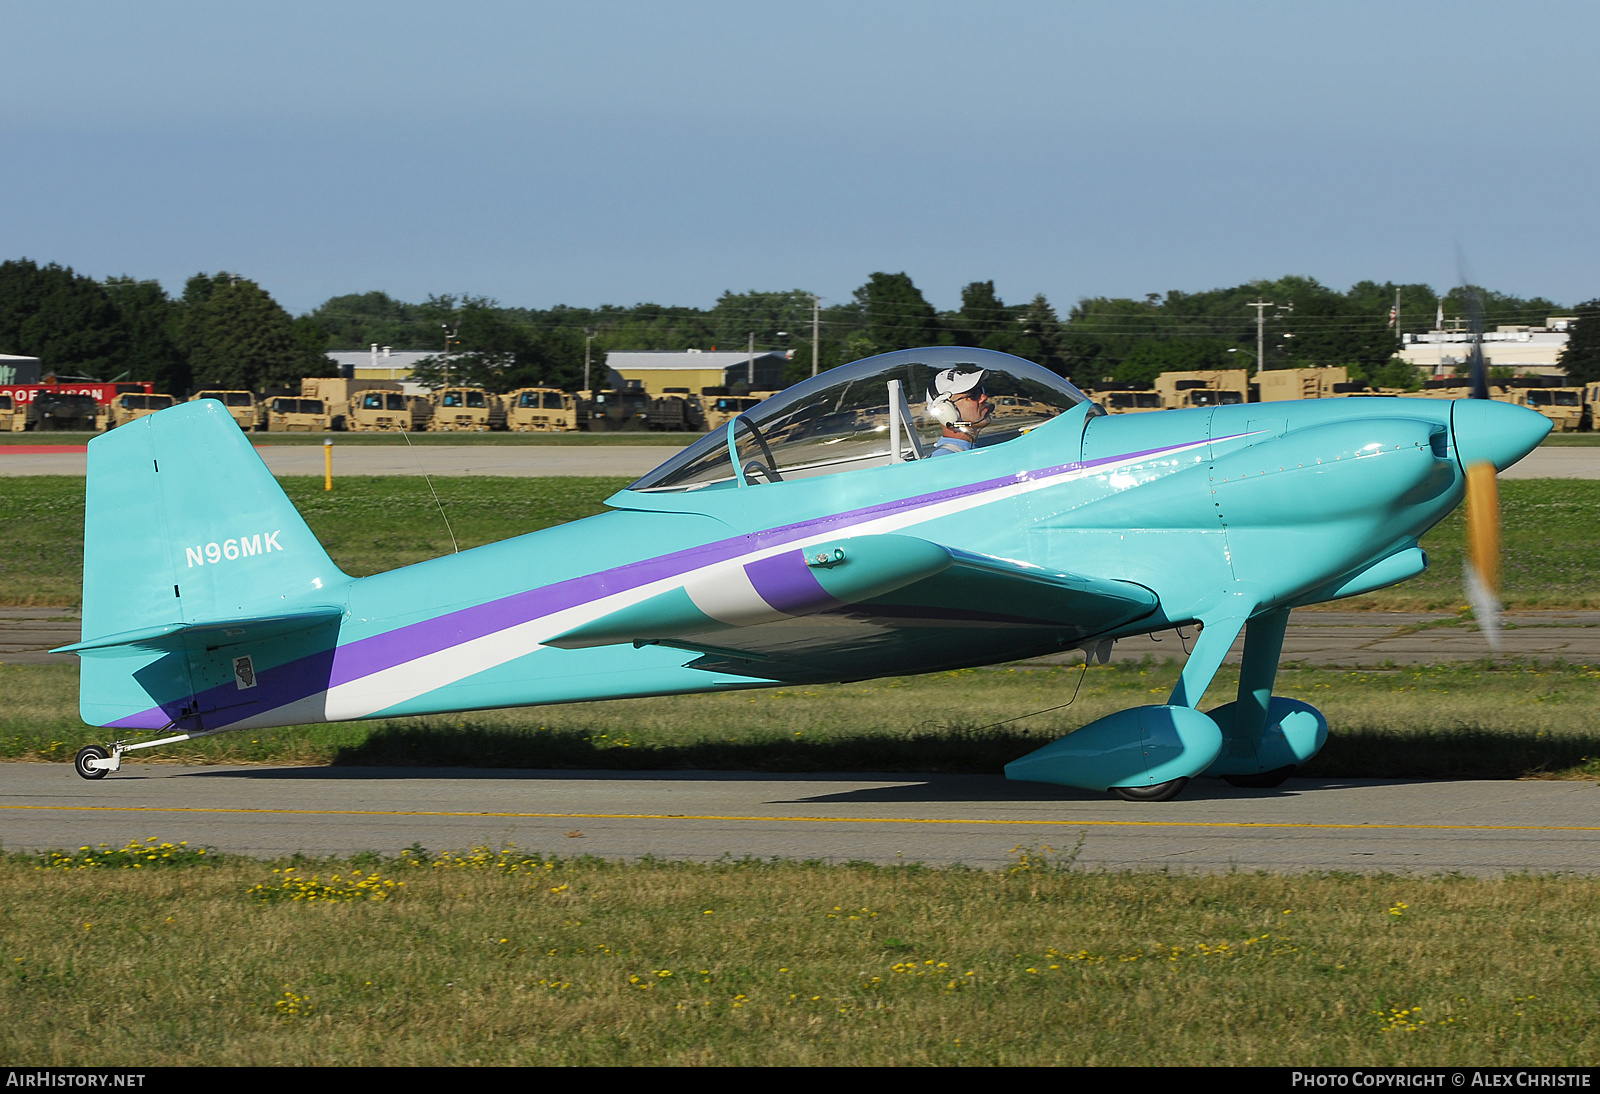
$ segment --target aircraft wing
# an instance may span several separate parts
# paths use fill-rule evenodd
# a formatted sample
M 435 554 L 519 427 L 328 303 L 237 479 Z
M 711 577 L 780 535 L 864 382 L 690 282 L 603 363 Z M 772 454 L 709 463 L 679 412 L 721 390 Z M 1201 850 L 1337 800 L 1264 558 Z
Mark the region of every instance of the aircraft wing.
M 686 584 L 573 629 L 546 644 L 569 648 L 626 642 L 664 645 L 702 654 L 690 666 L 714 672 L 799 683 L 849 679 L 979 665 L 1071 648 L 1099 634 L 1154 613 L 1160 601 L 1148 588 L 1126 581 L 1066 573 L 1011 560 L 967 552 L 904 535 L 857 536 L 708 573 Z

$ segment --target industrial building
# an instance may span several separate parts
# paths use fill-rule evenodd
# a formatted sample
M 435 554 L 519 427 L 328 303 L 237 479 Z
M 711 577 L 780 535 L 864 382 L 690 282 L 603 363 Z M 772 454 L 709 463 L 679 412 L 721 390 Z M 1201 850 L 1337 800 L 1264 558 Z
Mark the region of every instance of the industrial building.
M 783 350 L 748 352 L 703 351 L 692 349 L 684 351 L 609 351 L 604 359 L 610 373 L 610 386 L 617 389 L 629 387 L 629 381 L 637 381 L 653 398 L 670 389 L 686 389 L 693 394 L 702 394 L 705 389 L 730 389 L 739 384 L 753 391 L 774 391 L 784 388 L 783 374 L 790 354 Z
M 1519 374 L 1542 375 L 1563 375 L 1557 362 L 1568 341 L 1568 328 L 1577 320 L 1570 316 L 1556 316 L 1547 318 L 1545 326 L 1500 326 L 1482 335 L 1483 351 L 1489 367 L 1515 369 Z M 1471 332 L 1466 330 L 1436 330 L 1424 333 L 1405 335 L 1399 357 L 1431 375 L 1448 375 L 1468 361 L 1472 339 Z

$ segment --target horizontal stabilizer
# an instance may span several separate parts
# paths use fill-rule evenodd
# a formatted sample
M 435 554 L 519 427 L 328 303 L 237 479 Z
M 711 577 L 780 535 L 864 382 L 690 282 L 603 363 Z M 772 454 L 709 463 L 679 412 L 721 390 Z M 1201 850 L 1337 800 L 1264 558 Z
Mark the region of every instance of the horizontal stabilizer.
M 174 622 L 124 632 L 57 648 L 53 653 L 77 653 L 123 646 L 147 650 L 190 648 L 219 649 L 227 646 L 259 641 L 337 621 L 342 617 L 344 608 L 330 605 L 283 615 L 186 623 Z

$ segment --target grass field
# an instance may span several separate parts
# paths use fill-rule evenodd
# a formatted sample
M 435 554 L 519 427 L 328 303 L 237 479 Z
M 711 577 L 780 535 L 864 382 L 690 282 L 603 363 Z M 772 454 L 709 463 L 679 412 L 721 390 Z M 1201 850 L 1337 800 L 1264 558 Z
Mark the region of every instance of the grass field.
M 1508 608 L 1578 608 L 1600 605 L 1600 480 L 1512 480 L 1501 483 L 1505 549 L 1504 584 Z M 289 477 L 279 480 L 337 564 L 358 577 L 449 553 L 450 540 L 426 484 L 416 477 L 353 477 L 340 479 L 334 492 L 324 492 L 321 477 Z M 0 477 L 0 605 L 78 605 L 82 562 L 83 480 L 77 477 Z M 629 483 L 627 478 L 495 478 L 478 476 L 432 480 L 463 550 L 601 511 L 603 499 Z M 1462 607 L 1462 517 L 1459 509 L 1422 539 L 1431 561 L 1428 572 L 1397 587 L 1337 604 L 1341 609 L 1454 610 Z
M 7 855 L 0 868 L 0 1058 L 12 1065 L 823 1064 L 1591 1065 L 1600 1051 L 1600 957 L 1591 943 L 1600 925 L 1600 880 L 1117 874 L 1072 870 L 1070 849 L 1019 848 L 1009 869 L 994 871 L 746 862 L 618 864 L 492 853 L 261 863 L 159 849 L 136 854 Z
M 1091 668 L 976 670 L 839 685 L 641 699 L 244 732 L 162 747 L 154 758 L 170 762 L 250 762 L 648 770 L 879 771 L 998 773 L 1005 763 L 1116 709 L 1164 700 L 1177 678 L 1177 666 L 1115 664 Z M 1349 671 L 1286 668 L 1274 692 L 1312 702 L 1330 719 L 1330 742 L 1302 773 L 1334 777 L 1600 777 L 1600 667 L 1469 664 L 1388 671 Z M 75 666 L 0 666 L 0 758 L 69 761 L 81 745 L 106 739 L 106 731 L 83 725 L 77 715 Z M 1225 665 L 1208 694 L 1205 709 L 1233 698 L 1238 669 Z M 1024 717 L 1070 701 L 1072 705 L 1033 717 Z

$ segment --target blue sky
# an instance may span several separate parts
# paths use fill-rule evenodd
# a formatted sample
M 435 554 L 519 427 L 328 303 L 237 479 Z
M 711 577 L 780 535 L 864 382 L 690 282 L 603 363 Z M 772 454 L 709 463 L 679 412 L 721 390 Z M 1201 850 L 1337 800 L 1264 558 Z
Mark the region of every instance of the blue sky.
M 192 272 L 228 269 L 256 279 L 295 313 L 338 293 L 381 289 L 403 299 L 467 291 L 514 305 L 669 303 L 709 306 L 723 290 L 804 288 L 841 301 L 874 270 L 907 271 L 937 306 L 954 307 L 965 282 L 990 278 L 1009 302 L 1043 292 L 1063 311 L 1081 296 L 1197 290 L 1294 272 L 1342 289 L 1359 278 L 1453 284 L 1458 244 L 1485 285 L 1570 303 L 1600 295 L 1598 5 L 1590 3 L 869 3 L 167 3 L 0 4 L 0 33 L 10 45 L 0 115 L 0 257 L 56 261 L 92 275 L 153 276 L 175 291 Z

